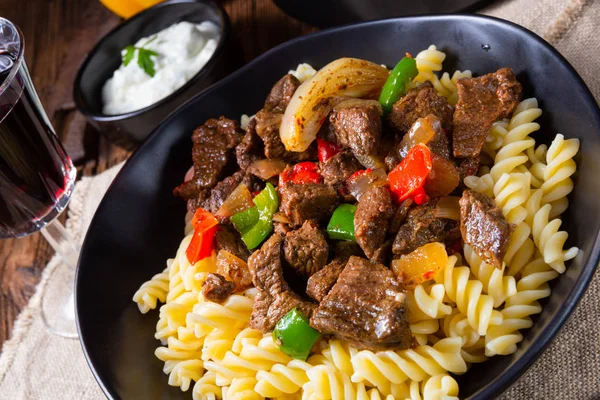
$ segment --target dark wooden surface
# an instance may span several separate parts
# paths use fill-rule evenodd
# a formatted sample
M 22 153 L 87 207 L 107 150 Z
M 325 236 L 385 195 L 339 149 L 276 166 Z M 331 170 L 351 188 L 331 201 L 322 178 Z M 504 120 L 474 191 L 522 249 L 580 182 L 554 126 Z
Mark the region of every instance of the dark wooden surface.
M 26 39 L 26 60 L 34 83 L 49 116 L 57 132 L 79 171 L 79 176 L 97 174 L 127 158 L 130 153 L 110 143 L 87 124 L 84 117 L 75 110 L 72 98 L 72 84 L 78 68 L 87 53 L 103 35 L 120 23 L 120 19 L 108 11 L 96 0 L 0 0 L 0 16 L 9 19 L 20 27 Z M 52 249 L 38 233 L 25 238 L 10 240 L 0 240 L 0 346 L 10 336 L 15 319 L 33 294 L 45 266 L 54 253 Z M 315 29 L 298 22 L 282 13 L 270 0 L 231 0 L 223 2 L 232 22 L 235 40 L 240 42 L 244 60 L 248 61 L 272 47 L 294 37 L 311 32 Z

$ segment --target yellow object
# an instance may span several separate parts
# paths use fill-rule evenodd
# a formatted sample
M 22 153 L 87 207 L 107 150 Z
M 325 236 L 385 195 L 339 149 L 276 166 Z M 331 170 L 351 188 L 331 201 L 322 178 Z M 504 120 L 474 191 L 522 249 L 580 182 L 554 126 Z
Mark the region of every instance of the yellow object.
M 126 19 L 131 17 L 141 11 L 163 1 L 164 0 L 100 0 L 103 5 L 116 14 Z

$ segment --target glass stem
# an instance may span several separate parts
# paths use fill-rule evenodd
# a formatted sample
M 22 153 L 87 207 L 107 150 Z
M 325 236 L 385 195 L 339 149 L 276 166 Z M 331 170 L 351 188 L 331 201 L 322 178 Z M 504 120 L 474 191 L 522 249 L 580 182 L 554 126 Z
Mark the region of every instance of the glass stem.
M 55 219 L 40 231 L 62 260 L 62 265 L 58 265 L 48 279 L 42 293 L 42 319 L 48 330 L 57 335 L 67 338 L 78 338 L 75 320 L 74 287 L 74 278 L 80 250 L 59 220 Z

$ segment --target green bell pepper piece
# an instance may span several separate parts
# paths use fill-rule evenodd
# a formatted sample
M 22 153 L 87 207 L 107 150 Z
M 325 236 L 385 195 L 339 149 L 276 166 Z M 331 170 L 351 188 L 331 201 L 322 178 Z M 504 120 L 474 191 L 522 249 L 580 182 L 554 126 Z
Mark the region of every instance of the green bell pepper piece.
M 280 346 L 280 350 L 285 354 L 293 358 L 305 361 L 309 355 L 312 348 L 320 336 L 319 332 L 310 326 L 308 318 L 300 311 L 294 308 L 279 320 L 273 332 L 273 340 Z
M 403 57 L 398 63 L 391 72 L 384 85 L 380 96 L 379 101 L 383 109 L 384 115 L 388 115 L 391 110 L 393 105 L 405 92 L 406 84 L 407 84 L 418 75 L 418 71 L 415 58 L 409 57 Z
M 255 206 L 235 214 L 229 218 L 241 235 L 242 240 L 250 250 L 255 248 L 260 245 L 273 230 L 272 216 L 278 210 L 279 202 L 277 191 L 271 183 L 267 183 L 265 188 L 254 199 Z
M 330 238 L 334 239 L 350 241 L 356 241 L 354 231 L 354 217 L 357 207 L 356 205 L 348 204 L 340 204 L 335 210 L 327 227 L 327 231 Z

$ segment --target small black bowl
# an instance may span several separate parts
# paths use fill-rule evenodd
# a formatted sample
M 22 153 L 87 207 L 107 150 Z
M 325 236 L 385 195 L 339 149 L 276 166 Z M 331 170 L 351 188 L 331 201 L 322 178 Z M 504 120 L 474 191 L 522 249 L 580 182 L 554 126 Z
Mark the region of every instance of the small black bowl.
M 142 12 L 120 25 L 105 36 L 88 55 L 78 72 L 74 85 L 74 98 L 77 108 L 86 116 L 90 123 L 114 142 L 129 147 L 143 141 L 158 124 L 180 105 L 232 71 L 239 61 L 231 41 L 231 23 L 225 11 L 220 4 L 210 0 L 171 0 L 159 4 Z M 219 29 L 219 42 L 216 50 L 211 58 L 203 68 L 183 86 L 167 97 L 145 108 L 124 114 L 114 115 L 106 115 L 102 113 L 102 88 L 104 84 L 121 64 L 121 50 L 127 46 L 136 43 L 140 38 L 149 36 L 181 21 L 196 23 L 207 21 L 215 23 Z
M 154 337 L 159 310 L 141 316 L 132 297 L 141 284 L 165 268 L 165 260 L 174 256 L 183 236 L 186 203 L 172 195 L 172 188 L 180 184 L 191 163 L 192 131 L 209 118 L 224 115 L 232 119 L 259 111 L 272 85 L 289 70 L 304 61 L 318 68 L 340 57 L 360 57 L 380 64 L 394 65 L 405 52 L 415 54 L 433 43 L 448 54 L 443 70 L 449 71 L 471 69 L 475 75 L 481 75 L 502 67 L 511 67 L 523 85 L 526 97 L 537 96 L 544 114 L 538 119 L 542 129 L 533 135 L 537 142 L 548 144 L 558 132 L 581 141 L 581 148 L 576 160 L 578 167 L 575 186 L 561 228 L 569 233 L 568 247 L 575 244 L 581 251 L 569 264 L 565 273 L 550 283 L 553 293 L 543 301 L 543 311 L 534 317 L 533 328 L 522 331 L 524 337 L 515 354 L 493 357 L 486 362 L 475 366 L 458 378 L 461 398 L 481 400 L 494 398 L 523 374 L 541 354 L 573 311 L 588 285 L 600 258 L 600 210 L 598 206 L 600 155 L 600 110 L 588 88 L 576 72 L 560 54 L 540 37 L 515 24 L 495 18 L 471 15 L 447 15 L 399 18 L 340 27 L 297 38 L 270 50 L 188 102 L 169 117 L 130 159 L 108 190 L 91 223 L 80 255 L 75 288 L 77 321 L 83 349 L 93 373 L 109 399 L 190 400 L 192 396 L 168 385 L 168 377 L 161 372 L 164 364 L 155 357 L 154 351 L 160 344 Z
M 472 12 L 490 2 L 492 0 L 422 0 L 416 1 L 404 0 L 275 0 L 275 4 L 286 13 L 299 20 L 321 28 L 341 25 L 356 22 L 366 21 L 384 18 L 425 14 L 437 14 L 459 12 Z

